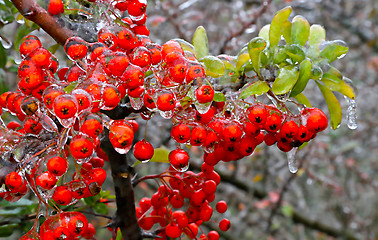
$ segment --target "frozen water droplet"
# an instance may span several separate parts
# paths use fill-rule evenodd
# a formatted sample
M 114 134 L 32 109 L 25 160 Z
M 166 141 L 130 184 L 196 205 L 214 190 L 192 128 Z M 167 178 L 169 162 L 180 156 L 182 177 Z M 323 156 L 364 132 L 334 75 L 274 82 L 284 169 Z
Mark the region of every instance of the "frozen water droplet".
M 22 17 L 18 18 L 16 19 L 18 20 L 16 20 L 18 24 L 22 24 L 20 25 L 25 24 L 25 19 Z
M 173 115 L 173 110 L 167 111 L 161 111 L 159 110 L 160 115 L 164 118 L 167 119 L 171 119 Z
M 50 132 L 58 132 L 58 129 L 56 125 L 52 119 L 46 115 L 42 113 L 39 113 L 38 116 L 40 118 L 40 122 L 41 124 L 44 128 L 45 129 Z
M 185 167 L 179 168 L 177 168 L 172 165 L 171 165 L 175 170 L 179 172 L 183 172 L 187 171 L 189 167 L 189 162 Z
M 143 102 L 141 98 L 134 98 L 130 97 L 130 99 L 131 105 L 134 110 L 140 110 L 142 108 L 143 104 Z
M 353 130 L 357 128 L 358 127 L 357 122 L 357 112 L 356 114 L 357 108 L 356 101 L 353 99 L 347 98 L 349 97 L 344 96 L 348 104 L 347 113 L 347 124 L 348 128 Z
M 120 154 L 126 154 L 131 149 L 131 145 L 125 148 L 113 148 Z
M 294 148 L 288 152 L 287 153 L 288 163 L 289 171 L 292 173 L 296 173 L 298 170 L 297 164 L 295 156 L 298 149 L 299 148 Z
M 147 160 L 139 161 L 142 163 L 147 163 L 151 160 L 149 159 Z
M 0 41 L 2 45 L 5 49 L 7 49 L 11 48 L 12 44 L 12 43 L 7 40 L 0 37 Z
M 57 117 L 57 118 L 63 127 L 67 128 L 71 126 L 75 123 L 75 119 L 77 118 L 74 117 L 65 119 L 61 119 Z
M 208 102 L 210 103 L 205 103 L 203 104 L 199 103 L 195 103 L 195 106 L 197 110 L 200 114 L 204 114 L 210 109 L 211 105 L 212 102 Z

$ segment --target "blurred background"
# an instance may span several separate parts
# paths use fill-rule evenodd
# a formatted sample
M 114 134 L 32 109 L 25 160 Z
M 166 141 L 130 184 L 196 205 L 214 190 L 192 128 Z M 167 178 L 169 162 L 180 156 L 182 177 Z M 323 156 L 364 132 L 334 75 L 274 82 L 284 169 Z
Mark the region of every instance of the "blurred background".
M 175 0 L 148 0 L 148 16 L 147 25 L 151 32 L 150 38 L 161 44 L 173 38 L 181 38 L 190 42 L 195 29 L 200 25 L 204 26 L 208 34 L 210 53 L 216 55 L 223 53 L 235 56 L 245 43 L 257 36 L 260 29 L 271 22 L 275 12 L 289 5 L 293 7 L 293 15 L 302 15 L 312 24 L 321 24 L 326 30 L 327 40 L 344 40 L 350 48 L 347 55 L 333 64 L 337 68 L 347 77 L 351 79 L 357 91 L 357 108 L 358 128 L 352 131 L 346 125 L 347 102 L 341 95 L 337 95 L 342 105 L 344 118 L 340 128 L 335 131 L 328 129 L 320 134 L 307 146 L 297 153 L 297 160 L 302 166 L 295 176 L 288 171 L 286 155 L 274 147 L 267 148 L 263 143 L 253 155 L 234 163 L 219 163 L 216 168 L 223 180 L 218 189 L 216 200 L 227 200 L 229 208 L 225 215 L 231 220 L 232 226 L 231 230 L 221 235 L 222 239 L 232 240 L 267 239 L 378 239 L 378 79 L 378 1 L 374 0 L 244 0 L 191 0 L 187 1 Z M 17 81 L 17 68 L 20 58 L 11 43 L 17 43 L 25 25 L 22 19 L 6 22 L 2 11 L 0 26 L 1 43 L 0 54 L 8 56 L 4 65 L 0 59 L 0 91 L 15 90 Z M 164 146 L 170 150 L 176 146 L 170 138 L 171 122 L 156 116 L 149 122 L 147 137 L 155 147 Z M 168 164 L 157 163 L 139 164 L 135 169 L 141 176 L 152 173 L 160 173 L 168 168 Z M 328 110 L 324 100 L 317 88 L 311 86 L 305 91 L 312 104 L 319 107 L 328 115 Z M 197 172 L 202 162 L 202 150 L 194 147 L 191 150 L 191 170 Z M 155 186 L 152 181 L 147 184 L 140 184 L 136 189 L 137 200 L 145 196 L 151 197 Z M 106 225 L 106 221 L 95 219 L 99 232 L 98 239 L 110 239 L 110 233 L 102 227 Z M 40 30 L 32 33 L 42 37 L 43 44 L 46 48 L 56 43 Z M 217 222 L 209 222 L 204 228 L 217 229 Z M 143 139 L 144 124 L 141 125 L 137 139 Z M 106 183 L 108 189 L 113 192 L 111 178 Z M 222 220 L 222 215 L 215 213 L 214 221 Z M 0 224 L 9 221 L 0 214 Z M 17 239 L 17 231 L 8 239 Z M 55 54 L 62 57 L 62 47 Z M 17 13 L 10 11 L 13 16 L 17 19 Z M 86 28 L 91 29 L 90 23 Z M 64 60 L 60 65 L 65 66 Z

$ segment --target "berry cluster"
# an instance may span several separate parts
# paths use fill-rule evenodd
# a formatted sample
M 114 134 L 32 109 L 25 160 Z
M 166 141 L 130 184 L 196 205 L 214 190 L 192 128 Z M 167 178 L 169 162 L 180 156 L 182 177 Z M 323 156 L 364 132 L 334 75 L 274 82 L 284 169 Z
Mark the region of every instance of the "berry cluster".
M 154 224 L 158 224 L 165 229 L 159 235 L 163 240 L 167 237 L 174 238 L 178 238 L 183 234 L 192 239 L 196 239 L 200 226 L 205 222 L 209 221 L 213 214 L 213 209 L 210 205 L 214 200 L 217 187 L 221 180 L 219 175 L 215 172 L 213 167 L 203 163 L 201 172 L 197 174 L 190 171 L 184 172 L 178 172 L 173 169 L 163 173 L 159 174 L 156 178 L 161 180 L 163 184 L 159 186 L 158 190 L 149 198 L 145 197 L 140 200 L 139 205 L 136 209 L 139 225 L 146 230 L 150 230 Z M 215 240 L 219 240 L 219 234 L 215 231 L 211 231 L 207 234 L 201 234 L 200 239 Z M 227 208 L 227 204 L 223 201 L 219 201 L 216 205 L 216 210 L 220 213 L 226 212 Z M 220 230 L 227 231 L 230 227 L 230 221 L 225 218 L 219 224 Z M 165 181 L 166 177 L 169 181 Z
M 230 96 L 226 102 L 215 102 L 214 79 L 206 75 L 206 66 L 197 60 L 194 53 L 183 49 L 181 40 L 171 40 L 161 45 L 151 41 L 146 25 L 146 2 L 142 0 L 125 0 L 116 2 L 109 7 L 122 12 L 127 11 L 130 16 L 119 20 L 122 24 L 109 23 L 98 32 L 98 41 L 90 44 L 79 37 L 72 37 L 67 40 L 64 47 L 65 53 L 74 64 L 58 69 L 58 60 L 44 47 L 36 36 L 26 36 L 19 49 L 23 59 L 18 70 L 19 81 L 17 91 L 0 94 L 0 111 L 6 111 L 18 118 L 21 123 L 12 121 L 5 125 L 0 119 L 0 149 L 5 159 L 17 166 L 5 178 L 5 188 L 0 190 L 0 197 L 10 201 L 17 201 L 31 189 L 46 206 L 50 198 L 58 205 L 72 205 L 80 199 L 98 194 L 106 178 L 106 173 L 103 167 L 107 157 L 100 145 L 102 139 L 108 137 L 115 150 L 122 155 L 128 153 L 133 146 L 134 134 L 140 127 L 135 120 L 123 119 L 111 119 L 104 113 L 121 105 L 129 104 L 146 122 L 156 113 L 173 122 L 171 136 L 177 143 L 177 148 L 171 151 L 168 158 L 172 169 L 156 177 L 163 183 L 151 198 L 143 198 L 136 209 L 140 227 L 148 231 L 158 222 L 164 229 L 159 236 L 177 238 L 183 234 L 192 239 L 197 239 L 198 228 L 212 217 L 213 209 L 209 204 L 214 201 L 216 188 L 221 179 L 212 167 L 220 161 L 234 161 L 252 154 L 255 148 L 264 141 L 269 146 L 276 144 L 280 150 L 287 152 L 310 140 L 327 127 L 328 121 L 324 113 L 318 108 L 302 108 L 298 115 L 292 114 L 283 103 L 276 106 L 263 104 L 254 99 L 246 101 Z M 60 213 L 47 219 L 40 229 L 41 239 L 63 239 L 92 238 L 94 230 L 84 217 L 77 213 Z M 200 173 L 185 172 L 189 165 L 189 153 L 182 148 L 184 144 L 201 147 L 205 150 L 203 167 Z M 148 162 L 154 155 L 154 147 L 144 138 L 135 144 L 133 153 L 136 159 L 142 162 Z M 217 240 L 220 236 L 215 230 L 203 235 L 199 239 Z M 71 179 L 66 176 L 70 161 L 75 164 L 76 170 Z M 230 228 L 229 219 L 223 219 L 219 224 L 220 230 L 225 231 Z M 218 202 L 215 207 L 220 214 L 227 210 L 226 202 Z M 59 14 L 55 7 L 49 13 Z M 162 177 L 169 177 L 168 184 Z M 50 6 L 59 0 L 50 1 Z M 26 236 L 36 235 L 35 231 Z

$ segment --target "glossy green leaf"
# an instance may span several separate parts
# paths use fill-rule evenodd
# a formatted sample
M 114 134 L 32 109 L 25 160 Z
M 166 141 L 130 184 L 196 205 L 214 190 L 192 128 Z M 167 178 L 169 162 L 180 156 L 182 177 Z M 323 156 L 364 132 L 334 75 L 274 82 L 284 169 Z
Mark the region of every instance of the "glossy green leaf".
M 0 68 L 4 68 L 6 64 L 7 60 L 7 55 L 5 50 L 2 44 L 0 44 Z
M 348 52 L 349 48 L 347 47 L 345 42 L 340 40 L 335 40 L 337 41 L 332 41 L 327 43 L 327 45 L 320 53 L 320 57 L 328 59 L 329 64 L 337 59 L 341 58 Z
M 286 55 L 291 59 L 293 64 L 296 64 L 302 62 L 305 58 L 305 53 L 302 48 L 298 45 L 288 45 L 287 47 L 286 45 L 285 51 Z
M 257 81 L 244 89 L 241 93 L 239 97 L 240 99 L 244 99 L 250 96 L 255 95 L 261 95 L 269 91 L 270 88 L 267 82 L 263 81 Z
M 64 91 L 67 93 L 69 93 L 73 91 L 78 84 L 78 83 L 76 80 L 75 82 L 71 82 L 69 85 L 64 88 Z
M 258 36 L 263 38 L 267 41 L 265 42 L 269 42 L 269 38 L 270 24 L 263 26 L 260 30 Z
M 170 150 L 164 147 L 160 147 L 162 148 L 155 148 L 154 150 L 154 154 L 152 158 L 151 158 L 149 162 L 154 162 L 169 163 L 168 154 L 169 156 Z M 141 163 L 140 161 L 136 161 L 133 165 L 132 167 L 134 167 L 140 164 Z
M 308 59 L 306 59 L 302 61 L 299 68 L 299 75 L 298 79 L 293 88 L 290 94 L 291 97 L 295 96 L 299 94 L 304 90 L 307 85 L 308 82 L 312 75 L 311 68 L 312 68 L 312 64 L 310 60 Z
M 297 80 L 299 75 L 299 71 L 294 67 L 290 65 L 280 68 L 278 75 L 278 76 L 275 80 L 272 86 L 272 91 L 277 95 L 285 94 L 289 92 L 293 87 L 295 84 Z
M 322 78 L 322 81 L 326 87 L 327 86 L 330 90 L 335 91 L 337 91 L 346 96 L 352 99 L 356 98 L 355 97 L 354 89 L 343 80 L 336 82 L 330 79 L 324 78 Z
M 215 90 L 213 101 L 216 102 L 225 102 L 226 100 L 226 98 L 224 94 L 220 92 L 216 91 Z
M 252 62 L 252 65 L 256 73 L 259 75 L 259 71 L 261 60 L 261 52 L 266 48 L 267 44 L 267 43 L 264 38 L 258 37 L 254 38 L 248 43 L 248 48 L 249 56 Z
M 116 240 L 122 240 L 123 239 L 121 230 L 119 229 L 121 228 L 118 228 L 117 233 Z
M 101 202 L 99 202 L 95 204 L 92 208 L 96 213 L 104 215 L 108 214 L 108 208 L 106 204 Z
M 289 6 L 283 9 L 279 10 L 274 17 L 271 23 L 269 31 L 269 37 L 270 45 L 273 46 L 277 46 L 281 37 L 282 33 L 282 24 L 286 21 L 287 21 L 292 11 L 292 8 Z
M 319 80 L 322 77 L 323 73 L 322 69 L 318 66 L 313 66 L 312 71 L 311 69 L 312 75 L 311 79 L 315 80 Z
M 320 50 L 319 51 L 319 46 L 324 40 L 325 42 L 326 34 L 325 30 L 322 26 L 315 24 L 313 25 L 311 25 L 309 35 L 308 43 L 309 45 L 308 56 L 312 59 L 316 58 L 319 54 Z
M 287 20 L 288 21 L 286 21 L 282 23 L 282 27 L 281 32 L 282 30 L 282 34 L 287 44 L 292 44 L 292 40 L 291 33 L 292 24 L 291 22 Z
M 306 46 L 305 45 L 309 37 L 310 31 L 310 25 L 309 23 L 304 17 L 300 16 L 295 16 L 292 21 L 291 33 L 293 44 L 297 44 L 302 46 Z
M 209 55 L 209 50 L 207 34 L 205 29 L 203 26 L 199 26 L 194 33 L 192 40 L 192 43 L 197 53 L 196 57 L 198 58 L 196 59 L 201 59 L 204 57 Z
M 243 67 L 250 59 L 249 53 L 244 53 L 239 55 L 236 61 L 236 67 L 237 71 L 241 72 L 241 71 Z
M 206 56 L 199 61 L 203 63 L 204 63 L 206 68 L 206 75 L 209 76 L 214 77 L 218 77 L 222 76 L 225 72 L 225 66 L 223 62 L 218 58 L 214 56 Z
M 331 121 L 331 127 L 336 130 L 339 126 L 341 122 L 342 118 L 342 109 L 338 100 L 332 91 L 327 87 L 316 81 L 316 83 L 318 86 L 324 97 L 327 104 L 330 115 Z
M 184 51 L 188 51 L 194 54 L 195 55 L 197 55 L 197 53 L 194 46 L 190 43 L 182 39 L 176 38 L 177 39 L 172 39 L 177 42 L 178 42 Z
M 235 57 L 226 55 L 218 55 L 217 57 L 224 63 L 226 70 L 228 70 L 232 72 L 236 72 L 237 71 L 236 67 L 236 63 L 235 62 L 234 63 Z
M 297 103 L 299 103 L 304 105 L 309 108 L 313 106 L 311 104 L 310 102 L 306 96 L 302 93 L 297 94 L 294 98 L 299 102 Z

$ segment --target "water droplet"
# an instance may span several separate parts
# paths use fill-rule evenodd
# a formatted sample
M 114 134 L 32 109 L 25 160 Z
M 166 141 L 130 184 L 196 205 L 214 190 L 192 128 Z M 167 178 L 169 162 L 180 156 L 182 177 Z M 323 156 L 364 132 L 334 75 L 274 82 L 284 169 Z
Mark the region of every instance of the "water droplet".
M 164 118 L 167 119 L 171 119 L 173 115 L 173 110 L 167 111 L 161 111 L 159 110 L 160 115 Z
M 2 45 L 5 49 L 7 49 L 11 48 L 12 44 L 11 42 L 7 40 L 0 37 L 0 41 Z
M 50 132 L 58 132 L 58 129 L 56 125 L 52 119 L 46 115 L 42 113 L 38 113 L 38 117 L 40 118 L 40 122 L 44 129 L 45 129 Z
M 143 104 L 143 102 L 141 98 L 134 98 L 130 97 L 130 99 L 131 105 L 134 110 L 140 110 L 142 108 Z
M 295 156 L 298 149 L 299 148 L 294 148 L 288 152 L 287 153 L 288 163 L 289 171 L 292 173 L 296 173 L 298 170 L 297 164 Z
M 344 96 L 348 104 L 347 113 L 347 124 L 348 128 L 353 130 L 357 128 L 358 127 L 357 122 L 357 112 L 356 114 L 357 109 L 357 105 L 355 100 L 353 99 L 347 98 L 349 97 Z
M 200 114 L 204 114 L 207 113 L 211 106 L 211 103 L 213 102 L 208 102 L 210 103 L 205 103 L 203 104 L 199 103 L 195 103 L 195 106 L 197 110 Z
M 24 17 L 19 17 L 21 18 L 17 18 L 17 20 L 16 20 L 18 24 L 22 24 L 21 25 L 25 24 L 25 20 Z
M 131 145 L 125 148 L 113 148 L 120 154 L 126 154 L 131 149 Z
M 171 165 L 175 170 L 179 172 L 183 172 L 187 171 L 189 167 L 189 162 L 185 167 L 181 168 L 177 168 L 172 165 Z

